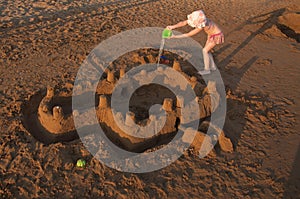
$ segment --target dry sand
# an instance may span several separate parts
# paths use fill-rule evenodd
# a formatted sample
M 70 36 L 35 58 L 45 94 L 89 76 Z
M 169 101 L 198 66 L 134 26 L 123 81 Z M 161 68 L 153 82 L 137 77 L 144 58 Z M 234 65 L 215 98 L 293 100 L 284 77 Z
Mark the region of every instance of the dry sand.
M 164 1 L 149 0 L 109 1 L 46 1 L 15 1 L 0 2 L 0 179 L 0 197 L 5 198 L 94 198 L 98 197 L 125 198 L 294 198 L 300 198 L 300 183 L 299 106 L 300 100 L 299 77 L 300 71 L 299 0 L 282 1 L 278 0 L 248 1 L 244 0 L 196 1 L 187 0 Z M 214 49 L 214 55 L 226 87 L 228 109 L 224 131 L 234 144 L 234 153 L 217 152 L 215 156 L 201 159 L 189 152 L 168 167 L 151 173 L 141 174 L 122 173 L 106 167 L 93 158 L 78 139 L 71 142 L 62 142 L 46 145 L 36 140 L 24 126 L 24 108 L 30 97 L 45 89 L 48 85 L 60 87 L 70 87 L 82 62 L 93 48 L 102 41 L 122 31 L 143 27 L 164 27 L 184 19 L 189 13 L 198 8 L 204 9 L 209 17 L 216 21 L 224 31 L 226 43 Z M 77 159 L 84 157 L 87 161 L 87 168 L 79 169 L 74 166 Z M 193 37 L 203 45 L 205 41 L 205 35 Z M 180 31 L 189 31 L 188 27 Z

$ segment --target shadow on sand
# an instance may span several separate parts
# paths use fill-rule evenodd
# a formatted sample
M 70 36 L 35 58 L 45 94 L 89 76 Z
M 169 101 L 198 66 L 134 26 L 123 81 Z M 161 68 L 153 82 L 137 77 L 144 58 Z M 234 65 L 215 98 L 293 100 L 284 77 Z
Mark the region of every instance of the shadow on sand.
M 233 31 L 237 31 L 241 30 L 245 26 L 251 24 L 255 24 L 264 23 L 259 29 L 254 32 L 248 37 L 237 47 L 224 59 L 217 64 L 221 70 L 225 68 L 230 62 L 235 55 L 244 48 L 258 35 L 275 25 L 284 33 L 286 34 L 282 29 L 278 23 L 278 17 L 284 13 L 286 9 L 284 8 L 278 10 L 260 15 L 255 17 L 250 18 L 243 24 L 227 34 L 230 35 Z M 285 183 L 284 188 L 284 194 L 283 198 L 294 198 L 300 195 L 300 188 L 299 184 L 300 180 L 300 144 L 294 161 L 292 170 L 288 179 Z M 244 119 L 244 115 L 235 115 L 230 113 L 230 110 L 228 110 L 227 118 L 225 124 L 226 129 L 226 123 L 230 123 L 230 117 L 236 117 L 240 119 L 240 124 L 236 130 L 237 125 L 234 128 L 236 133 L 228 132 L 228 137 L 230 137 L 235 147 L 241 137 L 241 135 L 246 124 L 246 119 Z M 235 92 L 243 76 L 252 65 L 259 59 L 259 55 L 255 55 L 246 62 L 241 68 L 237 69 L 233 69 L 235 74 L 240 74 L 234 83 L 230 88 L 232 92 Z M 238 101 L 230 99 L 228 99 L 228 104 L 231 106 L 235 106 L 240 110 L 235 112 L 238 113 L 244 112 L 245 114 L 246 108 L 251 104 L 242 104 Z M 215 57 L 220 54 L 225 50 L 231 49 L 231 44 L 228 44 L 214 52 Z M 266 99 L 269 98 L 266 96 L 261 96 L 263 94 L 256 94 L 259 96 Z M 247 98 L 251 97 L 249 93 L 243 97 Z M 296 37 L 297 42 L 299 42 L 297 39 Z

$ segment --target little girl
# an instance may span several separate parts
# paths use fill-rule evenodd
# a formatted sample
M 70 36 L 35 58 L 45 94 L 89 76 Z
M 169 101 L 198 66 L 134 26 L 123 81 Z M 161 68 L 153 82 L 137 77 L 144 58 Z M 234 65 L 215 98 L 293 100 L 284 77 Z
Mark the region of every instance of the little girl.
M 213 58 L 210 52 L 209 52 L 215 45 L 224 43 L 224 36 L 221 30 L 214 22 L 207 18 L 202 10 L 192 12 L 192 13 L 186 17 L 189 19 L 182 21 L 174 25 L 167 26 L 166 28 L 171 30 L 177 28 L 182 27 L 188 24 L 189 25 L 194 28 L 196 28 L 187 33 L 179 35 L 173 35 L 169 38 L 179 38 L 190 37 L 198 33 L 202 30 L 203 30 L 207 33 L 208 37 L 205 45 L 203 49 L 204 69 L 204 70 L 197 72 L 202 75 L 210 74 L 210 70 L 216 70 L 216 66 L 214 62 Z

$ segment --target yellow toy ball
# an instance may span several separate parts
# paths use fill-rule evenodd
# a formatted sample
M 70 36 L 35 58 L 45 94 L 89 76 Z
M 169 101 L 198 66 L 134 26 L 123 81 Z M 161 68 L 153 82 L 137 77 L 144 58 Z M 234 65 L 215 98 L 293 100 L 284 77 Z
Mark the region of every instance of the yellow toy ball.
M 86 165 L 86 161 L 82 159 L 78 159 L 76 165 L 76 166 L 80 168 L 84 168 Z

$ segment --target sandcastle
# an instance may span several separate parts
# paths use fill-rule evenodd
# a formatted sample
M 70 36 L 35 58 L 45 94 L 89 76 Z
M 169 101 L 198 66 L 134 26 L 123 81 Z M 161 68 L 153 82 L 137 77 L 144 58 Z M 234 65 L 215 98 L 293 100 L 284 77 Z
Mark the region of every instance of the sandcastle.
M 141 98 L 139 103 L 133 103 L 132 108 L 124 115 L 120 112 L 116 112 L 111 107 L 111 98 L 113 90 L 120 78 L 124 77 L 126 73 L 126 68 L 122 67 L 116 70 L 107 70 L 105 75 L 98 84 L 96 94 L 96 111 L 98 120 L 107 137 L 114 143 L 126 150 L 136 152 L 142 152 L 148 149 L 161 145 L 166 144 L 175 136 L 182 121 L 181 109 L 185 100 L 183 96 L 170 95 L 166 97 L 162 95 L 167 92 L 162 90 L 161 86 L 155 85 L 150 85 L 150 89 L 156 90 L 157 93 L 162 92 L 157 96 L 150 99 L 159 103 L 165 113 L 165 124 L 160 122 L 154 114 L 145 114 L 142 118 L 138 110 L 144 109 L 146 112 L 151 104 L 148 97 Z M 37 108 L 35 118 L 33 111 L 26 113 L 28 118 L 35 119 L 37 124 L 34 128 L 34 136 L 41 138 L 38 132 L 47 134 L 48 139 L 39 139 L 43 141 L 48 140 L 48 143 L 60 141 L 70 141 L 78 138 L 74 124 L 74 116 L 79 114 L 77 110 L 72 110 L 71 93 L 68 97 L 55 94 L 53 87 L 48 87 L 47 92 L 42 95 L 38 95 L 40 100 Z M 200 114 L 197 118 L 202 122 L 197 129 L 185 129 L 183 133 L 188 135 L 190 130 L 196 130 L 197 134 L 192 144 L 193 148 L 199 149 L 203 140 L 207 135 L 203 131 L 207 130 L 209 124 L 219 135 L 219 145 L 222 151 L 231 152 L 233 149 L 230 140 L 226 138 L 224 132 L 216 126 L 210 125 L 208 121 L 203 122 L 204 119 L 209 117 L 219 107 L 220 96 L 217 91 L 215 82 L 209 81 L 207 86 L 200 83 L 196 76 L 190 76 L 184 73 L 179 62 L 175 60 L 171 66 L 175 71 L 180 73 L 188 82 L 196 94 L 194 101 L 199 105 Z M 126 132 L 130 131 L 132 132 L 136 131 L 137 126 L 145 127 L 147 133 L 152 133 L 152 136 L 143 137 L 135 136 Z M 140 71 L 140 75 L 147 77 L 155 76 L 164 69 L 160 67 L 155 71 L 148 71 L 144 70 Z M 135 54 L 133 57 L 141 62 L 145 62 L 145 58 Z M 147 60 L 152 63 L 156 60 L 153 56 L 147 54 Z M 127 93 L 126 89 L 119 92 L 120 98 Z M 140 93 L 146 93 L 147 85 L 139 90 Z M 212 146 L 214 137 L 210 138 Z M 185 134 L 182 139 L 185 141 Z M 144 81 L 144 77 L 139 81 Z M 123 127 L 119 127 L 122 122 Z
M 75 131 L 75 128 L 72 115 L 71 113 L 67 114 L 66 113 L 64 109 L 65 108 L 70 108 L 70 100 L 67 98 L 56 96 L 52 87 L 48 87 L 47 90 L 46 96 L 42 99 L 38 108 L 38 118 L 39 120 L 41 125 L 49 132 L 53 134 L 62 134 L 68 132 Z

